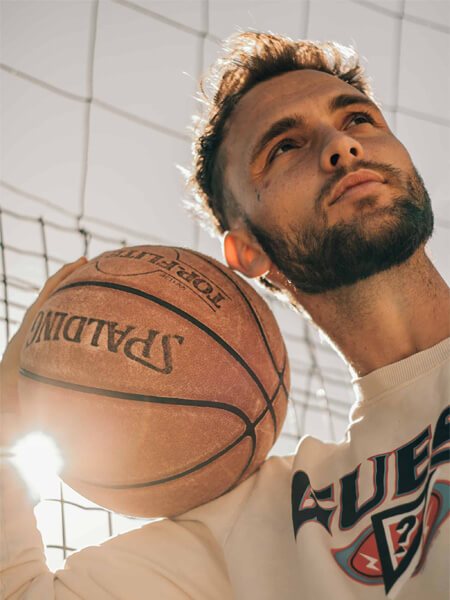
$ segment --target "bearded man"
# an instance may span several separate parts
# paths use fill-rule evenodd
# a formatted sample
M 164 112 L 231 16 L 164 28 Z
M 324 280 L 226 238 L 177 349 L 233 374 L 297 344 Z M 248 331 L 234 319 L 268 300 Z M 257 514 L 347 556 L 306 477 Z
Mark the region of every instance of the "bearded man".
M 278 36 L 245 32 L 231 39 L 225 55 L 211 71 L 205 115 L 197 122 L 194 169 L 190 182 L 195 194 L 194 209 L 222 235 L 226 260 L 232 268 L 261 283 L 315 321 L 346 361 L 353 373 L 356 396 L 345 438 L 337 444 L 303 437 L 294 456 L 269 458 L 254 475 L 225 495 L 175 518 L 161 520 L 71 556 L 64 570 L 48 573 L 30 511 L 17 483 L 9 483 L 4 511 L 10 521 L 3 534 L 5 551 L 2 561 L 8 598 L 79 598 L 267 600 L 377 598 L 419 599 L 448 597 L 448 541 L 449 381 L 449 290 L 423 250 L 433 228 L 430 198 L 404 146 L 390 131 L 353 51 L 332 43 L 295 42 Z M 9 347 L 2 364 L 3 393 L 11 398 L 17 371 L 14 355 L 21 333 Z M 49 283 L 28 316 L 28 322 L 51 291 L 77 264 L 63 268 Z

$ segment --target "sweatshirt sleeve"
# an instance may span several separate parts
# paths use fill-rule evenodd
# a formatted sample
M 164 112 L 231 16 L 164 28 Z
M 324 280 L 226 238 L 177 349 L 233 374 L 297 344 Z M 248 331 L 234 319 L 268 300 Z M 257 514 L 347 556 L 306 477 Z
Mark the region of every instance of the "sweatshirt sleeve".
M 64 568 L 53 573 L 47 568 L 42 539 L 37 527 L 33 510 L 34 504 L 25 484 L 9 460 L 2 460 L 0 471 L 1 500 L 0 513 L 0 600 L 131 600 L 146 600 L 150 597 L 160 600 L 231 600 L 233 596 L 222 551 L 205 525 L 199 522 L 175 522 L 169 519 L 161 519 L 148 524 L 141 528 L 109 539 L 101 545 L 88 547 L 70 556 L 67 560 Z
M 41 535 L 37 529 L 35 517 L 33 511 L 34 503 L 26 486 L 11 461 L 2 458 L 0 469 L 0 490 L 1 494 L 0 515 L 0 580 L 1 600 L 7 600 L 19 598 L 53 598 L 53 575 L 47 567 Z M 38 587 L 41 591 L 40 596 L 36 596 L 30 589 Z

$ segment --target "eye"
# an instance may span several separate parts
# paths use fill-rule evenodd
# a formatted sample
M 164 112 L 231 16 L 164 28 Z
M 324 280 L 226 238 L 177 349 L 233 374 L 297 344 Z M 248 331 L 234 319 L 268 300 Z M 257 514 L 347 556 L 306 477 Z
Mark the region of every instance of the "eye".
M 299 142 L 289 139 L 284 139 L 274 147 L 268 158 L 269 163 L 279 156 L 293 149 L 301 147 L 301 145 Z
M 363 111 L 361 112 L 353 113 L 350 115 L 351 119 L 347 121 L 347 126 L 351 126 L 352 123 L 355 122 L 355 125 L 360 125 L 366 123 L 374 124 L 374 120 L 373 117 L 368 113 Z

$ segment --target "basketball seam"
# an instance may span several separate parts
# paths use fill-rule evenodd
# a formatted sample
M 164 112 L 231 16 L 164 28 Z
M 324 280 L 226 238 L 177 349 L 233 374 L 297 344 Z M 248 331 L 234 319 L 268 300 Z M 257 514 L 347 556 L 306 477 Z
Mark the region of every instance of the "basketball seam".
M 147 271 L 139 273 L 132 273 L 120 274 L 120 277 L 134 277 L 144 275 L 152 275 L 157 273 L 161 273 L 167 275 L 172 278 L 178 281 L 174 276 L 160 268 L 155 267 L 154 271 Z M 188 286 L 184 286 L 186 290 L 191 292 L 209 308 L 213 313 L 217 312 L 217 309 L 213 308 L 201 295 Z M 115 275 L 107 271 L 102 270 L 99 265 L 99 260 L 96 261 L 95 266 L 97 271 L 103 275 Z M 179 262 L 185 264 L 180 259 Z M 221 289 L 217 286 L 219 290 Z
M 188 251 L 195 254 L 209 264 L 215 267 L 234 285 L 245 301 L 259 329 L 267 351 L 277 375 L 280 377 L 280 373 L 277 366 L 271 349 L 268 343 L 266 335 L 260 318 L 247 296 L 238 284 L 225 270 L 221 264 L 217 265 L 213 262 L 199 253 L 190 250 Z M 287 351 L 283 341 L 284 356 L 283 357 L 284 365 L 282 371 L 284 374 L 286 361 Z M 276 414 L 274 420 L 275 438 L 277 430 Z M 282 385 L 285 391 L 287 397 L 289 397 L 283 380 L 280 379 Z
M 216 265 L 215 263 L 203 256 L 199 252 L 198 254 L 192 251 L 189 251 L 195 253 L 199 257 L 209 264 L 216 267 L 236 288 L 244 299 L 254 318 L 262 337 L 267 350 L 268 354 L 275 369 L 279 373 L 272 351 L 268 343 L 267 339 L 266 334 L 262 325 L 262 320 L 252 305 L 250 301 L 245 293 L 238 284 L 225 270 L 220 264 Z M 287 351 L 283 343 L 284 350 Z
M 252 444 L 252 450 L 249 458 L 243 470 L 239 475 L 236 481 L 240 479 L 253 459 L 256 445 L 256 435 L 255 430 L 260 418 L 259 416 L 253 424 L 243 411 L 233 405 L 211 401 L 205 401 L 181 398 L 174 398 L 137 394 L 92 387 L 54 379 L 41 375 L 20 367 L 19 373 L 23 376 L 45 384 L 84 393 L 135 401 L 163 404 L 205 407 L 228 411 L 233 413 L 245 423 L 245 431 L 229 445 L 205 461 L 183 472 L 157 481 L 138 484 L 106 485 L 85 481 L 83 482 L 100 487 L 115 489 L 125 489 L 150 486 L 162 483 L 185 476 L 211 463 L 230 450 L 247 436 L 251 438 Z
M 155 303 L 189 321 L 203 331 L 223 347 L 225 351 L 235 359 L 244 369 L 253 380 L 262 394 L 264 400 L 269 408 L 274 424 L 275 432 L 276 430 L 276 418 L 273 408 L 270 403 L 269 397 L 264 387 L 258 377 L 246 362 L 228 343 L 215 332 L 206 325 L 188 313 L 173 304 L 139 289 L 112 282 L 92 281 L 79 281 L 58 288 L 52 295 L 53 296 L 67 289 L 86 286 L 101 287 L 115 289 L 138 296 Z

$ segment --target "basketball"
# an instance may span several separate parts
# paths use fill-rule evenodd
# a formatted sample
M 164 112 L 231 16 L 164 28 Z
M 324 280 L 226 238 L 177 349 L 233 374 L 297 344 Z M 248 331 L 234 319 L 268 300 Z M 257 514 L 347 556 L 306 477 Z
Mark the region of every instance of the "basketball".
M 21 354 L 19 393 L 32 425 L 53 436 L 65 461 L 61 478 L 79 493 L 101 506 L 120 513 L 142 517 L 174 516 L 218 497 L 249 477 L 263 462 L 278 436 L 286 414 L 289 385 L 289 359 L 276 321 L 266 302 L 238 275 L 210 257 L 188 249 L 159 246 L 137 246 L 104 253 L 81 266 L 60 285 L 44 305 L 31 326 Z

